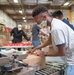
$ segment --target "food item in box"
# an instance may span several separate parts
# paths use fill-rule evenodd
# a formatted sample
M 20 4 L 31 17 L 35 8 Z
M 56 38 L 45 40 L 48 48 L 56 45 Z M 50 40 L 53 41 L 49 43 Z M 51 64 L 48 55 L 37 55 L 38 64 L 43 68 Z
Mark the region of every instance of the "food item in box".
M 45 56 L 41 56 L 33 55 L 29 54 L 26 59 L 21 60 L 24 61 L 22 62 L 29 64 L 27 65 L 32 66 L 39 65 L 40 66 L 40 70 L 41 69 L 45 68 Z

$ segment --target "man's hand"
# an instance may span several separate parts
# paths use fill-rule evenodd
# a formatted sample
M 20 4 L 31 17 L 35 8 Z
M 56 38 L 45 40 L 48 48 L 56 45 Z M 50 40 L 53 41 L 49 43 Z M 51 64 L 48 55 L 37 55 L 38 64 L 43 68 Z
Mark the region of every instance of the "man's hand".
M 44 52 L 40 50 L 37 50 L 35 51 L 38 56 L 45 56 Z
M 36 49 L 32 49 L 27 52 L 29 54 L 33 54 L 34 53 Z

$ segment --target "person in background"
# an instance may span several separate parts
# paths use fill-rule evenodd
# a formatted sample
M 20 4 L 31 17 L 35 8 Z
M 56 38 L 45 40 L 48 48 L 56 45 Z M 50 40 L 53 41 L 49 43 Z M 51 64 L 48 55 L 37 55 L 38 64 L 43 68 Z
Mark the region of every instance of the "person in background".
M 24 36 L 24 37 L 28 42 L 29 40 L 29 39 L 25 33 L 22 29 L 22 25 L 18 25 L 18 27 L 13 28 L 11 32 L 10 31 L 11 40 L 12 38 L 12 43 L 21 43 L 22 41 L 22 36 Z M 17 49 L 20 51 L 20 48 Z
M 40 56 L 55 56 L 53 57 L 60 56 L 65 56 L 66 62 L 66 70 L 65 75 L 74 75 L 74 31 L 65 23 L 58 19 L 50 17 L 48 11 L 46 7 L 42 6 L 39 6 L 35 7 L 32 13 L 32 15 L 37 23 L 41 23 L 44 19 L 45 20 L 49 23 L 52 23 L 50 24 L 51 28 L 51 34 L 50 32 L 51 35 L 52 43 L 54 50 L 53 52 L 53 50 L 50 52 L 44 52 L 45 50 L 44 51 L 38 50 L 36 50 L 40 48 L 37 48 L 33 50 L 28 51 L 28 53 L 32 53 L 31 54 L 35 51 L 36 51 L 36 54 Z M 46 43 L 45 41 L 45 44 L 42 45 L 46 46 L 48 44 L 50 44 L 49 39 Z M 50 40 L 50 37 L 49 38 Z
M 39 35 L 40 32 L 46 35 L 47 36 L 49 36 L 49 34 L 42 29 L 39 24 L 34 24 L 33 28 L 32 29 L 32 42 L 34 46 L 34 48 L 35 48 L 41 44 L 40 40 Z
M 52 16 L 55 18 L 59 19 L 63 21 L 65 23 L 71 28 L 74 30 L 74 26 L 70 23 L 68 19 L 66 19 L 63 17 L 63 13 L 59 10 L 58 10 L 54 12 L 53 12 Z

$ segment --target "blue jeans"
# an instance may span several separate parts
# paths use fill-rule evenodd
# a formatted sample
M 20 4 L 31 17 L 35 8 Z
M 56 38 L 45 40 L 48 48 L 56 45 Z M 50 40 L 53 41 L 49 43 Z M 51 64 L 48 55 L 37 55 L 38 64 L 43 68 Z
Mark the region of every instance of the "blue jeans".
M 63 75 L 74 75 L 74 65 L 67 65 L 66 68 L 65 74 Z
M 40 40 L 35 40 L 37 41 L 33 40 L 32 42 L 34 46 L 34 48 L 35 48 L 41 44 Z

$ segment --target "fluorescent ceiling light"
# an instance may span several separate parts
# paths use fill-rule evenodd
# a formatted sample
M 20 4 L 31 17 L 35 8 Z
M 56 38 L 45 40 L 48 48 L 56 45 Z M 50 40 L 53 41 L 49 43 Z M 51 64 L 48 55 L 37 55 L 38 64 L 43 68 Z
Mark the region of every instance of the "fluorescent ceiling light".
M 65 6 L 69 5 L 69 2 L 67 2 L 63 5 Z
M 26 20 L 23 21 L 26 22 Z
M 15 3 L 18 3 L 18 0 L 14 0 Z
M 19 10 L 19 13 L 22 13 L 22 10 Z
M 25 17 L 22 18 L 25 19 Z

